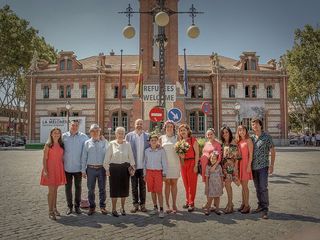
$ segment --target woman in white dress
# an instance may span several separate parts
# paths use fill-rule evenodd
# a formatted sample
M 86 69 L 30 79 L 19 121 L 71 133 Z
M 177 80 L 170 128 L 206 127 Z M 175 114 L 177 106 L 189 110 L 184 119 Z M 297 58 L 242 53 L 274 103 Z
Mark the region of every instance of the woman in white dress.
M 167 159 L 167 172 L 165 184 L 165 197 L 167 208 L 166 213 L 172 213 L 170 212 L 177 213 L 177 207 L 176 203 L 177 197 L 177 182 L 180 175 L 180 161 L 174 147 L 177 141 L 177 137 L 175 133 L 175 125 L 173 121 L 168 120 L 164 124 L 165 134 L 161 136 L 159 140 L 161 145 L 164 149 L 166 153 Z M 172 208 L 171 210 L 169 200 L 170 196 L 170 192 L 172 197 Z

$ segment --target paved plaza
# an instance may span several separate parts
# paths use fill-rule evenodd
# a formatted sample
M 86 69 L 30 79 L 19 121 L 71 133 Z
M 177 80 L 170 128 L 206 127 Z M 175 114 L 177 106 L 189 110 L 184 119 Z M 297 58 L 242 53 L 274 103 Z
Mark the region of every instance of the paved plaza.
M 172 214 L 168 215 L 163 219 L 143 213 L 132 214 L 128 212 L 131 207 L 131 197 L 128 198 L 126 204 L 127 216 L 113 217 L 109 214 L 105 216 L 98 212 L 95 216 L 80 215 L 65 215 L 66 206 L 65 202 L 64 187 L 59 188 L 58 199 L 58 208 L 63 215 L 56 221 L 49 220 L 47 205 L 47 188 L 39 185 L 40 173 L 42 166 L 42 151 L 34 151 L 14 150 L 0 151 L 0 239 L 154 239 L 235 239 L 239 240 L 256 239 L 301 239 L 305 240 L 314 239 L 319 239 L 320 233 L 320 149 L 299 147 L 277 148 L 275 173 L 270 179 L 269 189 L 270 197 L 270 220 L 261 220 L 258 215 L 243 215 L 239 213 L 219 216 L 212 214 L 206 217 L 198 207 L 194 213 L 189 213 L 181 208 L 184 201 L 183 186 L 181 179 L 179 181 L 179 194 L 178 199 L 180 211 L 176 215 Z M 205 202 L 204 187 L 202 183 L 198 182 L 196 206 L 200 207 Z M 240 188 L 234 186 L 234 199 L 235 207 L 240 206 Z M 256 199 L 252 181 L 250 187 L 250 205 L 256 208 Z M 152 209 L 150 194 L 147 194 L 147 208 Z M 221 208 L 226 205 L 226 193 L 221 200 Z M 86 197 L 86 181 L 83 180 L 83 197 Z M 111 200 L 107 197 L 107 207 L 110 211 Z

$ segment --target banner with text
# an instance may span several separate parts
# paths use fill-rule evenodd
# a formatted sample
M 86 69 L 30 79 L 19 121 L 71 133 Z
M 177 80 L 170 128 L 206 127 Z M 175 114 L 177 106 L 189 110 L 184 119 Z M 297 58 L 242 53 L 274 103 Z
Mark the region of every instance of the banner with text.
M 40 141 L 41 143 L 45 143 L 48 139 L 50 132 L 52 128 L 57 127 L 61 129 L 62 133 L 66 132 L 67 130 L 67 117 L 41 117 L 40 120 Z M 70 121 L 75 119 L 79 121 L 79 131 L 85 133 L 85 117 L 81 117 L 73 116 L 75 117 L 70 117 L 69 120 Z
M 155 84 L 146 85 L 143 85 L 143 101 L 146 102 L 155 102 L 159 101 L 159 85 Z M 166 98 L 166 102 L 175 102 L 176 100 L 176 85 L 170 84 L 166 84 L 165 87 Z

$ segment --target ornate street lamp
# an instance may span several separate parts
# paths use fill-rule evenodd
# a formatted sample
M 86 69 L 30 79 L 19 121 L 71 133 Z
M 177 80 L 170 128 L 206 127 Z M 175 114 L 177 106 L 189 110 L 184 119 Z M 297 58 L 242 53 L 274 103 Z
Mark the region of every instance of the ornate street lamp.
M 124 37 L 129 39 L 135 37 L 135 30 L 131 23 L 130 19 L 134 13 L 143 14 L 148 14 L 153 16 L 156 24 L 158 25 L 158 34 L 156 37 L 156 43 L 159 48 L 159 106 L 165 108 L 165 47 L 168 41 L 168 40 L 165 34 L 165 26 L 169 23 L 171 15 L 178 14 L 189 14 L 192 19 L 192 24 L 187 30 L 187 35 L 191 38 L 196 38 L 199 36 L 200 32 L 199 28 L 194 24 L 194 19 L 196 14 L 200 14 L 204 12 L 199 12 L 194 8 L 193 3 L 189 11 L 183 12 L 177 12 L 165 7 L 165 0 L 157 0 L 156 6 L 150 11 L 133 11 L 132 7 L 129 4 L 125 11 L 118 13 L 125 14 L 128 18 L 128 25 L 123 29 L 123 33 Z
M 67 110 L 67 131 L 69 131 L 69 122 L 70 110 L 72 107 L 69 101 L 67 101 L 66 104 L 66 106 L 65 106 Z

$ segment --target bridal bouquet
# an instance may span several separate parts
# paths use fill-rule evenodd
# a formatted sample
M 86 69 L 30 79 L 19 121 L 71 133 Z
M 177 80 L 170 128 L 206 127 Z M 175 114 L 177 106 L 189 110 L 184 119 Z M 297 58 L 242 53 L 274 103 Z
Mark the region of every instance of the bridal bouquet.
M 190 146 L 188 142 L 187 143 L 184 139 L 179 141 L 175 144 L 175 150 L 178 155 L 179 155 L 181 163 L 183 164 L 184 162 L 185 153 L 189 150 Z

